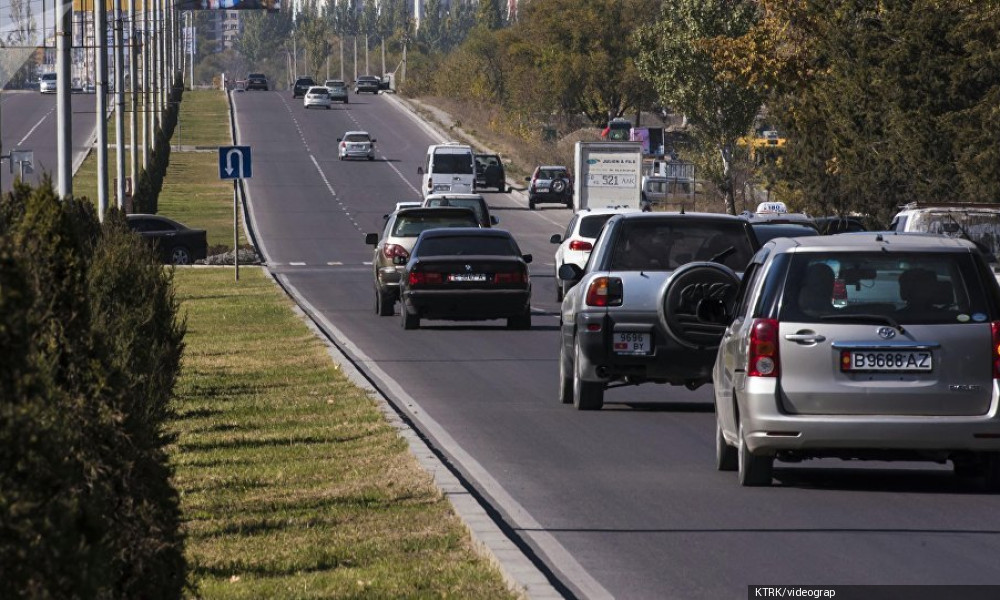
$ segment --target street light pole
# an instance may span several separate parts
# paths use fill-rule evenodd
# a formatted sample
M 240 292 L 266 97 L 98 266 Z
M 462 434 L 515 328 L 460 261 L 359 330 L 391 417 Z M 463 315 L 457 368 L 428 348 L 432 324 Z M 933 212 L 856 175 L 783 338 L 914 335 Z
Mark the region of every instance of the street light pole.
M 107 58 L 108 54 L 107 35 L 107 6 L 105 0 L 96 0 L 93 10 L 94 18 L 94 32 L 97 39 L 97 54 L 95 62 L 96 71 L 96 107 L 95 124 L 97 136 L 97 181 L 98 217 L 102 222 L 108 209 L 108 139 L 107 116 Z
M 72 197 L 72 137 L 72 121 L 70 99 L 70 80 L 72 21 L 72 0 L 58 0 L 60 9 L 56 34 L 57 57 L 57 175 L 58 193 L 61 198 Z

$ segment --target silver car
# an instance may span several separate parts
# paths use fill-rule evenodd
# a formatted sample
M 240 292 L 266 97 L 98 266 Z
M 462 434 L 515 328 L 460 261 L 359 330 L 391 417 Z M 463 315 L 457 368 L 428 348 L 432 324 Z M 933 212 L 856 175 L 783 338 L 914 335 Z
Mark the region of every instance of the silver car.
M 53 94 L 57 92 L 57 87 L 58 77 L 56 73 L 43 73 L 39 78 L 39 92 L 44 94 L 49 93 Z
M 349 93 L 347 84 L 341 80 L 326 80 L 323 85 L 328 89 L 331 102 L 337 101 L 345 104 L 349 103 Z
M 748 266 L 719 349 L 713 375 L 717 418 L 716 445 L 718 470 L 738 471 L 742 486 L 771 485 L 774 459 L 792 461 L 821 458 L 952 461 L 957 475 L 985 476 L 990 487 L 1000 487 L 1000 290 L 983 256 L 971 242 L 939 236 L 859 233 L 843 235 L 777 239 L 763 246 Z
M 585 268 L 568 262 L 559 267 L 558 277 L 569 284 L 561 306 L 560 400 L 583 410 L 601 409 L 606 388 L 651 382 L 685 386 L 692 390 L 711 381 L 712 369 L 724 325 L 718 322 L 719 303 L 735 296 L 741 272 L 758 246 L 748 222 L 737 217 L 715 214 L 645 213 L 637 212 L 612 216 L 599 234 Z
M 337 138 L 338 146 L 338 156 L 341 161 L 347 158 L 362 158 L 372 161 L 375 157 L 375 146 L 376 140 L 370 136 L 369 132 L 361 131 L 348 131 L 341 138 Z

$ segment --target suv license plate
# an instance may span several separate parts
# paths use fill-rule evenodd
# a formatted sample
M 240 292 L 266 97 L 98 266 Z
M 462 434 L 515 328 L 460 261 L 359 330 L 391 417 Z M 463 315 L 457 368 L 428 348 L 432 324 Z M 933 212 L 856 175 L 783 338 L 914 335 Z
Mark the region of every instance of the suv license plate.
M 651 334 L 647 333 L 633 332 L 615 332 L 613 336 L 613 349 L 616 354 L 633 355 L 645 355 L 650 354 L 652 350 L 651 343 Z
M 933 360 L 931 352 L 921 351 L 844 351 L 841 356 L 841 370 L 848 372 L 872 371 L 885 372 L 931 372 L 933 367 Z
M 539 193 L 545 193 L 549 192 L 549 188 L 547 187 L 537 187 L 535 191 Z

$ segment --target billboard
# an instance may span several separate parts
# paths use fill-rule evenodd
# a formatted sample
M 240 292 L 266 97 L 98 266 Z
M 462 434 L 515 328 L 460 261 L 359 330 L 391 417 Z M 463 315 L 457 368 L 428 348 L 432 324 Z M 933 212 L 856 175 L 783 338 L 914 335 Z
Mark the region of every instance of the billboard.
M 281 0 L 174 0 L 174 7 L 179 10 L 262 10 L 275 11 L 280 10 Z

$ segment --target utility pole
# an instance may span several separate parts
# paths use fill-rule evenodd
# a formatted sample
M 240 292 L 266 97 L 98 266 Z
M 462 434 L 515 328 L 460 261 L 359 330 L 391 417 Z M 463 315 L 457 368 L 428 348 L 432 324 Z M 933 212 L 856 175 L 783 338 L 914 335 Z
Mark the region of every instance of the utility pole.
M 116 189 L 117 207 L 123 210 L 126 189 L 125 170 L 125 163 L 127 159 L 125 148 L 124 116 L 125 102 L 124 89 L 125 85 L 124 72 L 124 42 L 121 0 L 114 0 L 114 36 L 115 92 L 116 170 Z M 103 5 L 105 0 L 99 0 Z
M 141 112 L 142 122 L 142 170 L 147 171 L 149 167 L 150 130 L 149 111 L 149 102 L 151 81 L 150 74 L 150 52 L 149 9 L 148 0 L 143 0 L 142 20 L 143 18 L 141 58 L 143 66 L 142 71 L 142 108 Z
M 97 54 L 95 62 L 96 70 L 96 103 L 97 157 L 97 182 L 98 214 L 99 218 L 102 222 L 108 209 L 108 146 L 107 123 L 107 57 L 108 53 L 107 38 L 107 8 L 105 0 L 98 0 L 94 5 L 94 32 L 97 39 Z
M 70 86 L 72 19 L 72 0 L 57 0 L 59 4 L 60 10 L 57 17 L 59 19 L 56 33 L 57 57 L 57 171 L 58 193 L 61 198 L 72 197 L 72 141 L 71 134 L 72 126 Z
M 137 79 L 136 14 L 136 0 L 129 0 L 128 18 L 129 22 L 129 81 L 129 109 L 130 151 L 129 155 L 130 173 L 133 194 L 138 181 L 137 124 Z

